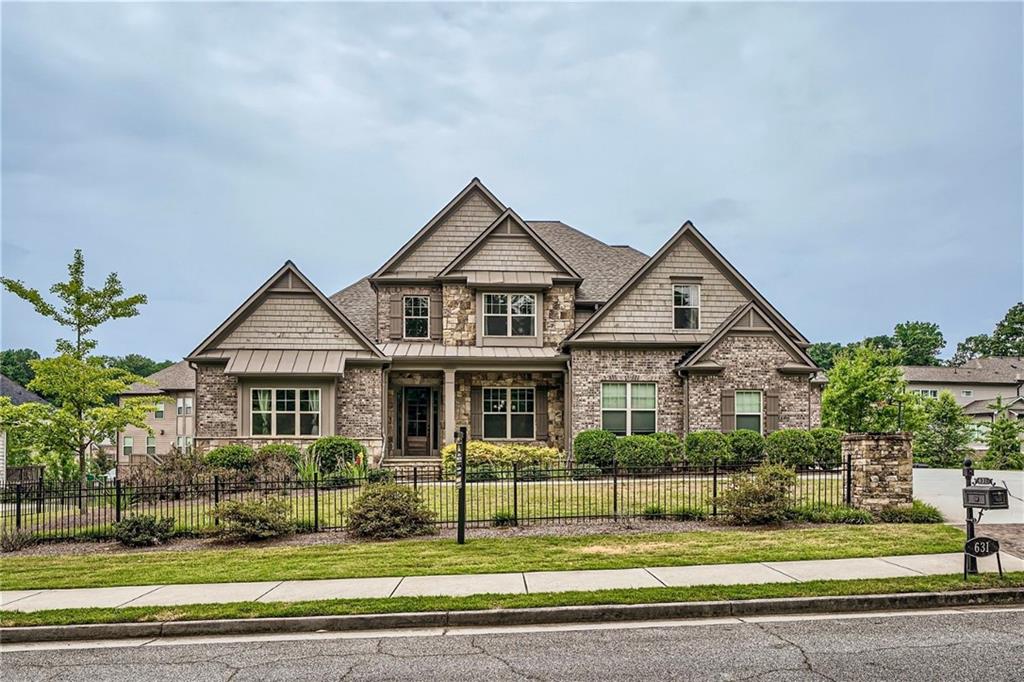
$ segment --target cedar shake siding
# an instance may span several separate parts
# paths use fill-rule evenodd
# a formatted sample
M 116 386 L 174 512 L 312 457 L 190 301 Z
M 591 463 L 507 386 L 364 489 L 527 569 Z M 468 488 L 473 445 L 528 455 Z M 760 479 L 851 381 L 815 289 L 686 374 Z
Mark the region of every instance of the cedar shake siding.
M 314 297 L 300 294 L 281 294 L 271 293 L 215 347 L 222 349 L 327 349 L 362 350 L 361 344 L 334 319 Z

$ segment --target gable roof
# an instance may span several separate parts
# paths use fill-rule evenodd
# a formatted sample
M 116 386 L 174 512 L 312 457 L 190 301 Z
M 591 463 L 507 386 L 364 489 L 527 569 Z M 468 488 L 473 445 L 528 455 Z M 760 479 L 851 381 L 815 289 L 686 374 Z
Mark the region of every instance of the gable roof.
M 47 403 L 48 401 L 5 375 L 0 374 L 0 396 L 9 398 L 14 405 L 36 402 L 41 403 Z
M 411 238 L 375 272 L 370 277 L 371 281 L 384 276 L 387 271 L 399 263 L 417 246 L 424 241 L 447 216 L 451 213 L 468 197 L 475 192 L 479 192 L 500 212 L 507 208 L 486 187 L 478 178 L 474 177 L 465 187 L 436 214 Z
M 135 395 L 158 394 L 166 391 L 195 390 L 196 385 L 195 372 L 186 360 L 182 360 L 156 372 L 146 377 L 147 382 L 136 382 L 130 386 L 124 395 Z
M 995 415 L 995 410 L 989 406 L 995 403 L 995 398 L 975 400 L 963 406 L 963 413 L 974 416 L 989 415 Z M 1024 398 L 1018 396 L 1014 396 L 1003 401 L 1003 405 L 1006 410 L 1015 414 L 1024 413 Z
M 369 338 L 375 338 L 378 332 L 377 327 L 377 296 L 367 275 L 354 283 L 330 296 L 331 301 Z
M 711 262 L 721 268 L 726 276 L 733 280 L 734 284 L 762 306 L 765 312 L 786 330 L 787 334 L 796 338 L 800 343 L 807 344 L 807 339 L 774 308 L 710 243 L 688 219 L 674 235 L 611 296 L 603 306 L 571 335 L 563 343 L 570 343 L 584 334 L 606 315 L 608 311 L 665 258 L 684 237 L 691 236 L 704 251 Z
M 1024 358 L 1012 356 L 993 356 L 969 360 L 959 367 L 941 366 L 905 366 L 901 367 L 906 380 L 910 382 L 935 383 L 977 383 L 1014 385 L 1024 380 Z
M 522 230 L 526 235 L 542 253 L 546 255 L 549 261 L 571 279 L 578 280 L 583 278 L 557 253 L 511 208 L 507 208 L 437 275 L 443 277 L 450 275 L 469 262 L 474 254 L 486 243 L 489 237 L 497 232 L 508 222 Z
M 289 260 L 262 285 L 189 355 L 193 360 L 212 346 L 214 342 L 244 319 L 247 313 L 260 303 L 264 295 L 274 290 L 289 289 L 293 290 L 305 288 L 323 305 L 327 312 L 331 315 L 370 353 L 376 358 L 385 359 L 384 355 L 368 336 L 349 320 L 341 310 L 301 273 L 302 272 Z
M 737 331 L 772 331 L 782 342 L 784 347 L 797 362 L 787 363 L 776 369 L 785 372 L 816 372 L 819 368 L 806 352 L 801 348 L 775 323 L 758 302 L 751 301 L 739 307 L 723 322 L 703 345 L 678 365 L 679 369 L 700 368 L 704 359 L 730 332 Z

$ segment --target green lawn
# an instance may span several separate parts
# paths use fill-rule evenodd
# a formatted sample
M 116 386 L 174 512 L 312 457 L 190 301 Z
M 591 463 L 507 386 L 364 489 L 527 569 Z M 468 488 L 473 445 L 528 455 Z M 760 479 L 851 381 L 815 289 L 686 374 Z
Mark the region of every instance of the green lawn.
M 250 602 L 183 606 L 68 609 L 28 613 L 0 612 L 0 627 L 126 622 L 160 622 L 193 620 L 311 616 L 433 611 L 450 611 L 606 604 L 627 604 L 750 599 L 947 591 L 1001 587 L 1024 587 L 1024 573 L 1010 573 L 1002 580 L 992 574 L 977 576 L 965 582 L 957 575 L 756 585 L 708 586 L 681 588 L 655 588 L 519 595 L 482 595 L 466 597 L 413 597 L 376 599 L 332 600 L 286 603 L 264 603 Z
M 962 551 L 963 532 L 947 525 L 876 525 L 860 526 L 825 526 L 812 528 L 615 535 L 556 536 L 471 539 L 463 547 L 450 540 L 412 540 L 388 543 L 361 543 L 296 547 L 256 547 L 187 551 L 136 552 L 115 555 L 9 556 L 0 557 L 0 586 L 3 590 L 300 579 L 617 568 L 858 557 Z

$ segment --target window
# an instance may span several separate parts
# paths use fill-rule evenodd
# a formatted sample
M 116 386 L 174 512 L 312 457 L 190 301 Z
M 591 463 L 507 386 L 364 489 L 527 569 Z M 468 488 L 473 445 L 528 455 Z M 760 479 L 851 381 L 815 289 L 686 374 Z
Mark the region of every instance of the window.
M 404 320 L 404 337 L 409 338 L 427 338 L 429 334 L 429 298 L 425 296 L 405 296 L 403 300 Z
M 154 417 L 158 419 L 162 419 L 165 413 L 164 408 L 164 403 L 156 403 L 156 407 L 154 413 Z
M 735 391 L 735 406 L 736 430 L 749 430 L 762 433 L 762 393 L 758 391 Z
M 534 388 L 483 388 L 483 435 L 485 440 L 516 439 L 526 439 L 530 440 L 534 438 L 535 400 Z
M 319 420 L 320 416 L 320 389 L 306 389 L 284 388 L 275 389 L 257 388 L 251 391 L 250 431 L 252 436 L 320 436 Z
M 621 436 L 649 434 L 656 432 L 657 387 L 655 383 L 606 382 L 602 384 L 602 428 Z
M 193 411 L 193 399 L 190 397 L 186 397 L 184 400 L 185 415 L 191 415 Z
M 536 294 L 484 294 L 483 298 L 484 306 L 484 336 L 494 336 L 531 337 L 536 335 Z
M 129 456 L 133 454 L 133 449 L 134 441 L 133 437 L 129 436 L 123 436 L 123 455 Z
M 176 404 L 176 412 L 177 416 L 184 416 L 184 398 L 178 398 Z
M 969 389 L 963 389 L 965 390 L 961 390 L 961 396 L 964 397 L 973 397 L 973 390 Z
M 193 436 L 177 436 L 176 441 L 176 446 L 179 451 L 186 454 L 191 452 L 193 444 Z
M 938 389 L 912 389 L 910 392 L 921 396 L 927 398 L 938 398 Z
M 155 436 L 148 436 L 146 440 L 146 453 L 150 455 L 156 455 L 156 440 Z
M 674 298 L 673 302 L 674 328 L 678 330 L 696 330 L 700 328 L 699 318 L 700 300 L 700 286 L 695 284 L 674 285 L 673 290 Z

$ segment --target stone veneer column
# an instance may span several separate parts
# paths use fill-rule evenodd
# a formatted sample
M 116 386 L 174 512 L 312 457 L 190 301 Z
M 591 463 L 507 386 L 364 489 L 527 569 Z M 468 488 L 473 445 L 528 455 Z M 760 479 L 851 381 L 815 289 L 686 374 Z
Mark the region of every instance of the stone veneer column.
M 842 440 L 843 461 L 850 457 L 852 505 L 876 514 L 886 507 L 910 505 L 912 501 L 912 436 L 908 433 L 892 433 L 884 434 L 856 433 L 844 436 Z
M 442 441 L 442 445 L 447 445 L 454 442 L 454 434 L 456 426 L 455 401 L 456 394 L 455 381 L 455 370 L 450 368 L 444 369 L 443 397 L 444 403 L 444 431 Z

